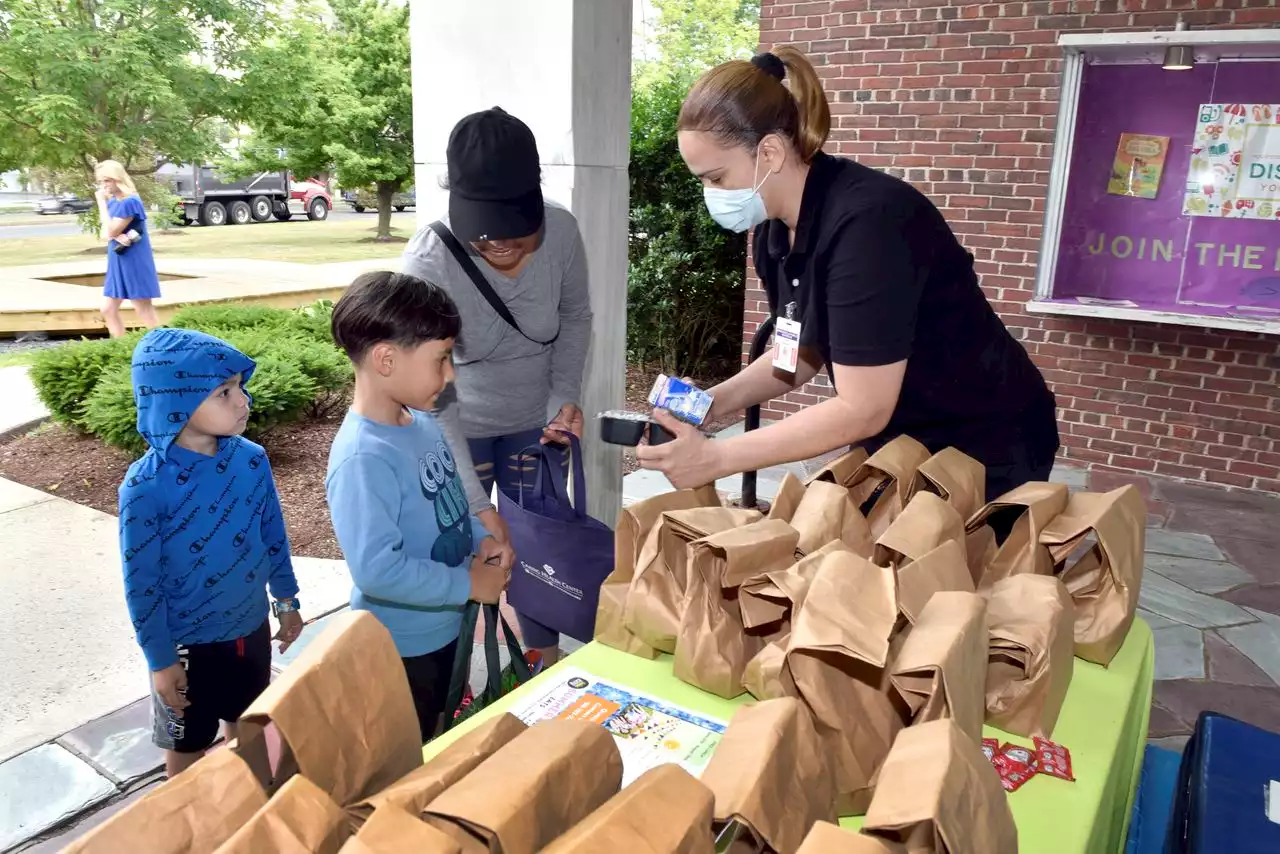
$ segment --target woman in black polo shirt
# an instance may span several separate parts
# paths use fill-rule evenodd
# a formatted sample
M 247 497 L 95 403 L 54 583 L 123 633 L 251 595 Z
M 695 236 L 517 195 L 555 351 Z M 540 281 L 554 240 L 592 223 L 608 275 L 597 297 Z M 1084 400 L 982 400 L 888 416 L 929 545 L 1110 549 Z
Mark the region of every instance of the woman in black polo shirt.
M 697 486 L 734 473 L 811 458 L 851 444 L 873 451 L 901 433 L 914 437 L 934 452 L 951 445 L 986 464 L 988 499 L 1028 481 L 1048 479 L 1058 445 L 1054 398 L 1029 356 L 998 319 L 979 287 L 971 254 L 962 247 L 935 206 L 909 184 L 848 159 L 822 153 L 830 129 L 830 111 L 818 77 L 803 54 L 791 47 L 743 61 L 730 61 L 708 71 L 690 90 L 679 115 L 679 149 L 689 168 L 703 183 L 708 211 L 723 227 L 740 232 L 754 227 L 753 262 L 779 326 L 771 352 L 714 389 L 713 418 L 771 400 L 804 385 L 826 366 L 837 394 L 762 430 L 714 442 L 662 412 L 655 416 L 678 437 L 673 442 L 637 450 L 643 467 L 662 471 L 677 487 Z

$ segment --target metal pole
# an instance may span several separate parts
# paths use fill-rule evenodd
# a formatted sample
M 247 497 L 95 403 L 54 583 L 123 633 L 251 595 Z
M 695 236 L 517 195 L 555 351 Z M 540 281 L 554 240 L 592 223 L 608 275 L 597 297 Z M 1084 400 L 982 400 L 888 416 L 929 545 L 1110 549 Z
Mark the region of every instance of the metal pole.
M 748 364 L 753 363 L 762 355 L 774 328 L 775 317 L 771 315 L 756 328 L 748 355 Z M 744 508 L 755 509 L 758 504 L 756 491 L 757 485 L 757 472 L 753 470 L 742 472 L 742 492 L 741 503 Z M 747 408 L 744 429 L 748 433 L 758 428 L 760 424 L 761 409 L 758 404 Z

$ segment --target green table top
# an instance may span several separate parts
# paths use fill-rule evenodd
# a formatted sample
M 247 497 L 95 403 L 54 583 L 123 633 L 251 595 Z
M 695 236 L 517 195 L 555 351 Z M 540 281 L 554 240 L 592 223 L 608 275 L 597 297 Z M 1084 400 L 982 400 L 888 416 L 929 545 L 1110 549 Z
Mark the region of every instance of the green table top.
M 1075 659 L 1072 681 L 1053 738 L 1070 750 L 1076 782 L 1038 775 L 1008 797 L 1019 832 L 1019 847 L 1021 854 L 1074 854 L 1080 852 L 1116 854 L 1123 851 L 1132 801 L 1146 741 L 1154 672 L 1154 651 L 1151 630 L 1141 619 L 1136 619 L 1125 643 L 1108 668 Z M 737 707 L 753 700 L 748 694 L 727 701 L 674 678 L 671 655 L 650 662 L 593 642 L 566 659 L 568 665 L 709 717 L 729 721 Z M 424 747 L 424 757 L 429 759 L 479 722 L 521 702 L 541 676 Z M 1032 742 L 986 726 L 984 735 L 1027 745 Z M 846 828 L 861 827 L 861 817 L 841 821 Z

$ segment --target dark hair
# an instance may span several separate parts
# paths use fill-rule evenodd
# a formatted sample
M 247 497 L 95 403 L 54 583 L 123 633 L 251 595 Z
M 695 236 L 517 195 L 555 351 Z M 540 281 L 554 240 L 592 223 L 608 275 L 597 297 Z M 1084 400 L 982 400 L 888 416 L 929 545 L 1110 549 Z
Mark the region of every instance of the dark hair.
M 364 273 L 354 280 L 333 309 L 331 330 L 334 341 L 353 361 L 358 361 L 377 343 L 390 342 L 403 347 L 413 347 L 426 342 L 457 338 L 461 330 L 461 321 L 456 305 L 441 287 L 410 275 L 386 271 Z
M 683 103 L 679 114 L 678 130 L 708 132 L 724 143 L 754 149 L 765 135 L 776 133 L 789 140 L 806 164 L 818 153 L 828 138 L 831 122 L 830 109 L 819 77 L 803 52 L 786 45 L 751 61 L 735 60 L 723 63 L 706 72 L 693 86 Z M 781 80 L 786 76 L 789 86 Z

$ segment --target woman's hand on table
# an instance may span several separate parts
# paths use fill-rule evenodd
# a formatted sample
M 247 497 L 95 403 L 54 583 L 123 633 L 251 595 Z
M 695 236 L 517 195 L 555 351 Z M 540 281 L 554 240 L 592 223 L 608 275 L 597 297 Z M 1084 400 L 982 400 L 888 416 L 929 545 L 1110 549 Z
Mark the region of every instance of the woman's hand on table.
M 571 434 L 581 440 L 584 432 L 584 416 L 580 407 L 572 402 L 562 406 L 557 415 L 543 430 L 542 444 L 568 444 L 567 434 Z
M 662 472 L 677 489 L 696 488 L 709 484 L 728 473 L 722 451 L 723 444 L 712 441 L 695 427 L 676 418 L 665 410 L 659 409 L 653 412 L 652 419 L 675 438 L 661 445 L 639 445 L 635 451 L 641 468 Z

